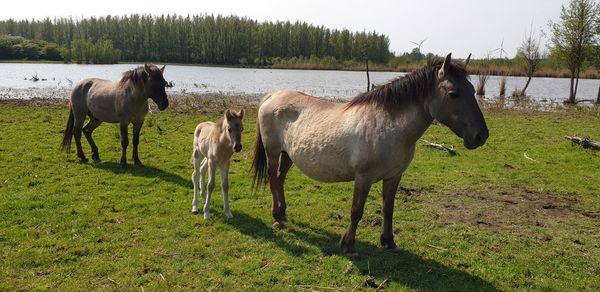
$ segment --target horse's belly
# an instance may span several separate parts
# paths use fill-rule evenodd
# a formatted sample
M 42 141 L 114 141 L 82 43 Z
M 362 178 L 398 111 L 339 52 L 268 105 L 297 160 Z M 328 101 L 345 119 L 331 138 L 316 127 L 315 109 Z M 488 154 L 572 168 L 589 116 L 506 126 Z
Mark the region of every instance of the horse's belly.
M 114 102 L 103 102 L 95 101 L 91 98 L 88 104 L 88 108 L 92 116 L 104 122 L 115 123 L 119 122 L 119 119 L 117 115 L 116 110 L 114 106 Z
M 354 171 L 350 165 L 348 159 L 335 155 L 328 155 L 325 153 L 314 154 L 304 153 L 301 151 L 292 151 L 288 151 L 288 155 L 293 162 L 303 173 L 312 179 L 324 182 L 335 182 L 350 181 L 354 180 Z

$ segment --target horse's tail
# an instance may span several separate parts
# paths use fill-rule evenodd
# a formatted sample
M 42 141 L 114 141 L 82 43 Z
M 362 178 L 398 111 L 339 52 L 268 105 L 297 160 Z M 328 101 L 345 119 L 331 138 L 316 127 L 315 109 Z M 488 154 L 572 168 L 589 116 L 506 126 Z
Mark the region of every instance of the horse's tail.
M 256 134 L 256 140 L 254 156 L 252 164 L 253 178 L 252 187 L 254 191 L 257 191 L 260 185 L 266 184 L 267 180 L 267 163 L 266 154 L 260 130 L 260 123 L 257 119 Z
M 192 153 L 190 159 L 190 163 L 193 164 L 194 164 L 195 160 L 200 158 L 200 151 L 198 147 L 198 138 L 201 131 L 201 127 L 198 125 L 195 130 L 194 133 L 193 144 L 193 148 Z
M 74 115 L 73 110 L 71 104 L 69 107 L 69 115 L 66 127 L 64 131 L 63 139 L 61 145 L 60 149 L 67 152 L 70 152 L 70 148 L 73 135 L 74 123 Z

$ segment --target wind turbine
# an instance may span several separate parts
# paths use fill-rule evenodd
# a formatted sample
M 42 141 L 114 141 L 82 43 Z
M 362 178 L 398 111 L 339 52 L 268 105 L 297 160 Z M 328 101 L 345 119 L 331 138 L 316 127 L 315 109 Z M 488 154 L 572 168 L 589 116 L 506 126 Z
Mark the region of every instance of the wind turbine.
M 500 53 L 498 54 L 500 54 L 499 58 L 502 58 L 502 54 L 508 55 L 506 51 L 503 48 L 504 39 L 503 37 L 499 48 L 497 48 L 491 51 L 494 52 L 499 51 Z
M 410 41 L 410 40 L 408 41 L 414 44 L 418 46 L 417 47 L 420 53 L 421 51 L 421 47 L 423 43 L 428 39 L 426 38 L 424 39 L 420 42 Z

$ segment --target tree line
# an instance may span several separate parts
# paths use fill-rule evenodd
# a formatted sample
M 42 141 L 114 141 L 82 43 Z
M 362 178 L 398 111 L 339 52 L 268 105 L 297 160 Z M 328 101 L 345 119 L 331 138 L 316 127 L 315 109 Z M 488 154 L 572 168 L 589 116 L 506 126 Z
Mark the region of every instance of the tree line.
M 63 18 L 36 20 L 16 20 L 10 19 L 0 21 L 0 34 L 19 36 L 29 39 L 52 42 L 71 51 L 73 55 L 81 56 L 80 41 L 95 43 L 110 41 L 114 49 L 118 51 L 118 59 L 124 61 L 145 61 L 214 64 L 223 65 L 270 65 L 276 57 L 282 60 L 301 57 L 308 58 L 312 57 L 321 58 L 330 57 L 340 61 L 352 60 L 361 61 L 367 60 L 385 65 L 393 54 L 389 50 L 389 37 L 375 32 L 351 32 L 346 29 L 331 29 L 298 21 L 259 22 L 245 17 L 213 15 L 165 15 L 157 16 L 138 14 L 125 16 L 115 16 L 93 17 L 81 19 Z

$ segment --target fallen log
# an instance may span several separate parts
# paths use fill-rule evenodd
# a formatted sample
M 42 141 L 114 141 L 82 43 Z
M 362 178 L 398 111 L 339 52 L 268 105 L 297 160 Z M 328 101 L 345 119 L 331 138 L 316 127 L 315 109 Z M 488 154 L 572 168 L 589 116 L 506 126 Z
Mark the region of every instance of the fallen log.
M 594 141 L 592 140 L 588 137 L 582 138 L 574 136 L 565 136 L 564 138 L 571 141 L 572 143 L 580 145 L 581 147 L 585 149 L 600 150 L 600 142 Z
M 442 144 L 435 143 L 427 141 L 428 140 L 421 139 L 424 143 L 425 146 L 428 147 L 448 152 L 448 153 L 451 157 L 452 156 L 458 155 L 457 154 L 456 150 L 452 147 L 448 147 Z

